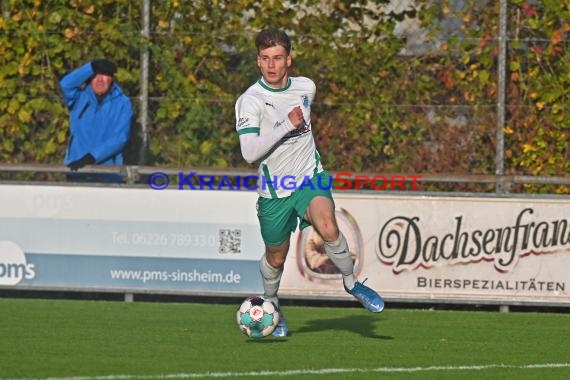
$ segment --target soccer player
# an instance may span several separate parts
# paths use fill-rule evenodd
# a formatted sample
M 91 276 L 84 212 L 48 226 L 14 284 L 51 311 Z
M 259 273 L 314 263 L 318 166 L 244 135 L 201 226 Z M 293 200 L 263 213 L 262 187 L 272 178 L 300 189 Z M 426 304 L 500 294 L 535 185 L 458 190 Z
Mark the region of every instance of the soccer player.
M 342 274 L 343 284 L 346 291 L 358 299 L 365 308 L 375 313 L 383 311 L 384 302 L 377 292 L 357 280 L 353 272 L 354 264 L 348 249 L 347 241 L 338 227 L 334 211 L 335 207 L 331 191 L 330 176 L 323 168 L 312 134 L 310 106 L 315 96 L 316 86 L 311 79 L 304 77 L 291 77 L 288 72 L 292 64 L 290 37 L 281 30 L 271 28 L 260 31 L 255 40 L 258 55 L 256 60 L 262 76 L 239 97 L 235 105 L 236 125 L 242 155 L 248 163 L 259 162 L 259 174 L 257 210 L 262 236 L 265 246 L 265 253 L 260 262 L 260 270 L 264 288 L 264 296 L 274 302 L 280 311 L 280 320 L 273 336 L 287 336 L 288 328 L 277 295 L 286 258 L 289 250 L 291 233 L 300 225 L 301 230 L 311 224 L 324 240 L 326 254 Z M 297 186 L 282 186 L 284 177 L 297 179 Z

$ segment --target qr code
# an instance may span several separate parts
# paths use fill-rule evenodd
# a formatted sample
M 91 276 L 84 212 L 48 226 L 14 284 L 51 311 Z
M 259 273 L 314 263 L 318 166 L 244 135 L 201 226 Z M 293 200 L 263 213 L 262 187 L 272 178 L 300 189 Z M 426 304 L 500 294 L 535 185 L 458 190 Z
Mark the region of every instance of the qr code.
M 219 243 L 220 241 L 219 250 L 219 254 L 241 254 L 241 238 L 242 234 L 241 229 L 219 229 Z

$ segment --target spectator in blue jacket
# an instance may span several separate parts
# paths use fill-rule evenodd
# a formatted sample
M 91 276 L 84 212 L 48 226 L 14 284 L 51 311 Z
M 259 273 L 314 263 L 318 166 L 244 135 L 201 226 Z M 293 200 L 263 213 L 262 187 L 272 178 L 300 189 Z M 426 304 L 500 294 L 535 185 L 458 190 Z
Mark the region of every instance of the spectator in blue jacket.
M 65 102 L 70 111 L 70 137 L 64 162 L 73 172 L 87 165 L 124 165 L 123 151 L 130 137 L 133 113 L 131 101 L 124 93 L 122 89 L 114 80 L 114 75 L 118 69 L 114 63 L 106 59 L 95 59 L 74 70 L 61 79 L 60 84 Z

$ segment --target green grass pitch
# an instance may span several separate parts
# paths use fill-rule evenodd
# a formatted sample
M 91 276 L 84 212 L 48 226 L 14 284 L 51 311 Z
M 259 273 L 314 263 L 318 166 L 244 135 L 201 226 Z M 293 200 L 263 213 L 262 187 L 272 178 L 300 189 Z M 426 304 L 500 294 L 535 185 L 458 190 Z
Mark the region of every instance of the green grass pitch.
M 152 379 L 205 379 L 228 378 L 253 379 L 275 378 L 292 379 L 459 379 L 570 379 L 570 313 L 442 311 L 391 309 L 389 304 L 382 314 L 373 314 L 356 307 L 339 308 L 304 306 L 284 306 L 291 336 L 279 339 L 271 337 L 258 340 L 249 339 L 239 331 L 234 317 L 238 305 L 220 304 L 95 301 L 16 299 L 0 298 L 0 379 L 107 380 Z

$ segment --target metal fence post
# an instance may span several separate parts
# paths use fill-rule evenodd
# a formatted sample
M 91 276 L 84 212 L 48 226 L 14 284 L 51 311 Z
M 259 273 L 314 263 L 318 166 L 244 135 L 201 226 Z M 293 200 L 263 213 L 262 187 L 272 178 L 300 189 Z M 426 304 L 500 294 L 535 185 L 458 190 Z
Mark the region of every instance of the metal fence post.
M 504 193 L 509 191 L 500 179 L 504 174 L 504 134 L 506 107 L 506 65 L 507 43 L 507 0 L 500 0 L 499 27 L 499 33 L 498 40 L 499 44 L 498 67 L 498 80 L 497 103 L 496 147 L 496 173 L 498 180 L 496 183 L 496 193 Z
M 143 46 L 141 51 L 140 62 L 141 71 L 140 78 L 140 94 L 139 98 L 140 102 L 140 114 L 139 118 L 141 126 L 142 141 L 139 150 L 138 164 L 144 165 L 146 160 L 146 151 L 148 144 L 148 88 L 149 66 L 149 60 L 148 41 L 150 34 L 150 0 L 144 0 L 142 10 L 142 26 Z

